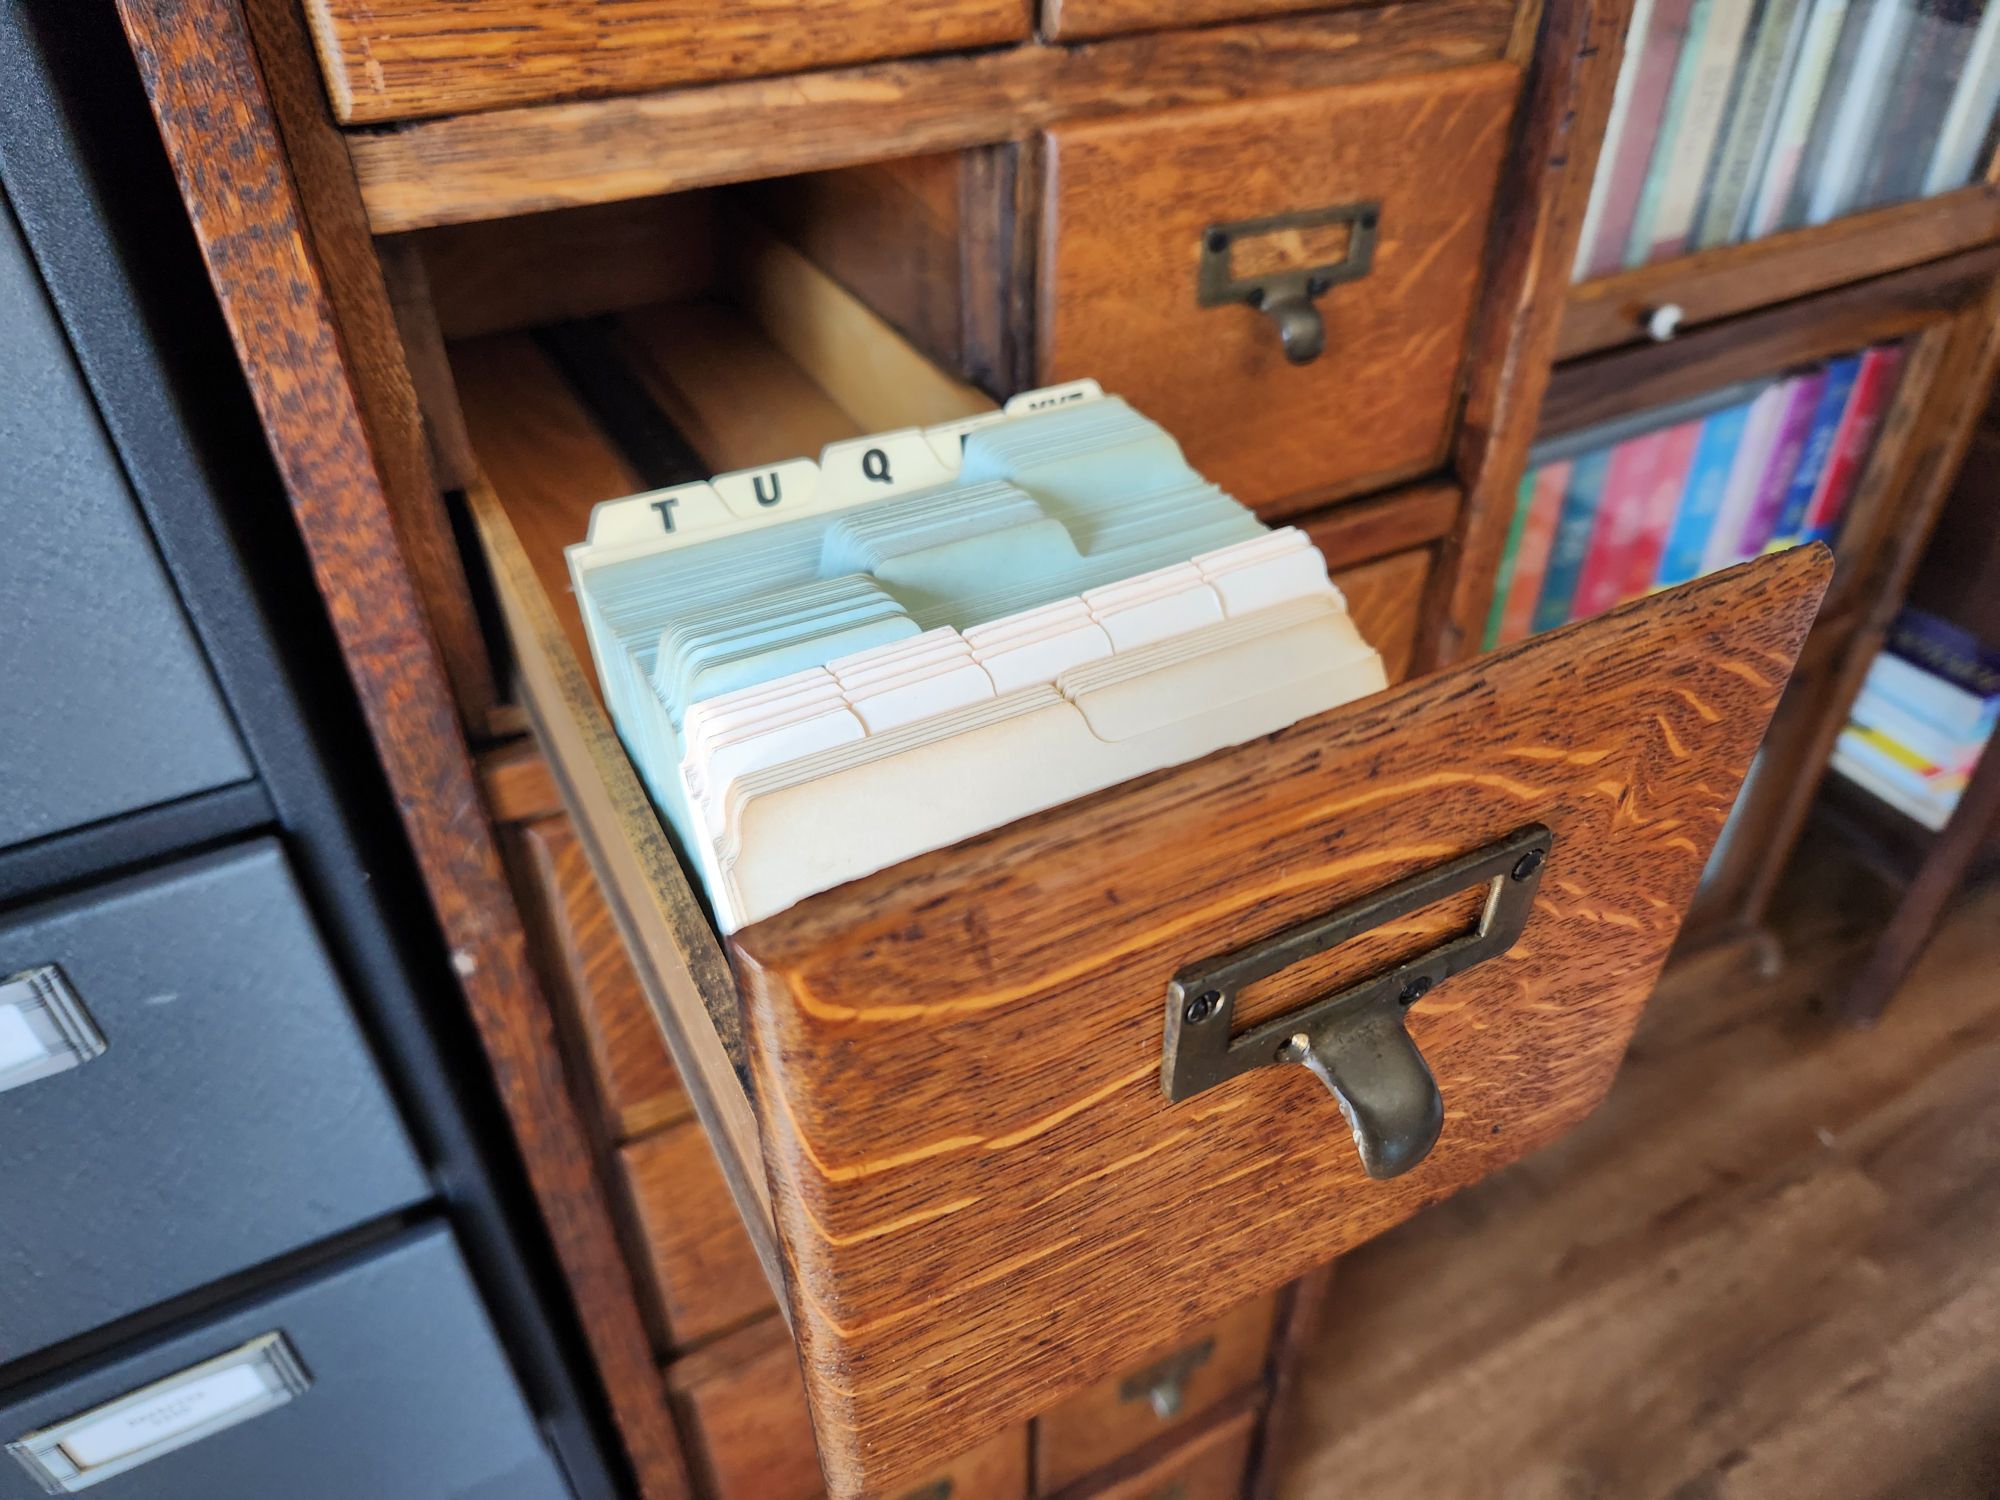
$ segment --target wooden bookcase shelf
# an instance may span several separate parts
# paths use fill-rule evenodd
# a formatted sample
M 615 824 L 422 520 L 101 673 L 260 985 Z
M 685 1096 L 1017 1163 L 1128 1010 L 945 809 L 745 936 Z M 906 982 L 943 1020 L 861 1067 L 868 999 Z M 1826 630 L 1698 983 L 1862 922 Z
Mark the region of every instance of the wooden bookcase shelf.
M 1669 304 L 1681 310 L 1681 328 L 1690 332 L 1719 321 L 1949 257 L 2000 241 L 2000 187 L 1982 182 L 1949 193 L 1849 216 L 1830 222 L 1608 275 L 1577 284 L 1570 291 L 1556 348 L 1557 361 L 1566 362 L 1645 341 L 1648 314 Z

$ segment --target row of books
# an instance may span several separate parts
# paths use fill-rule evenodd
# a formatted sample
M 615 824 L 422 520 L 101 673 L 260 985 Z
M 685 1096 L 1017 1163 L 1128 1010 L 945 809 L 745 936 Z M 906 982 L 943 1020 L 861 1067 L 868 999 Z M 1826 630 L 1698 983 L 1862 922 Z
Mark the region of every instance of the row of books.
M 1580 247 L 1576 275 L 1582 279 L 1962 186 L 1977 175 L 1991 153 L 2000 91 L 2000 4 L 1974 0 L 1637 0 Z
M 1865 467 L 1902 363 L 1901 345 L 1881 345 L 1774 379 L 1726 388 L 1700 399 L 1565 436 L 1533 451 L 1517 497 L 1486 633 L 1487 649 L 1603 611 L 1634 597 L 1800 542 L 1832 539 Z
M 1873 662 L 1838 742 L 1831 763 L 1840 774 L 1928 828 L 1942 830 L 2000 721 L 2000 651 L 1946 621 L 1906 607 L 1892 625 L 1885 646 Z

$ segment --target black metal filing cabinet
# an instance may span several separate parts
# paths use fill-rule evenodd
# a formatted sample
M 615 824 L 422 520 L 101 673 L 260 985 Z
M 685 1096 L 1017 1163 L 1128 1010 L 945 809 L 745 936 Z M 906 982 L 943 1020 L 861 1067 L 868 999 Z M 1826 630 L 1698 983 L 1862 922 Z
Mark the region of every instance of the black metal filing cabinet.
M 617 1493 L 595 1392 L 525 1195 L 412 873 L 198 267 L 108 2 L 8 0 L 0 16 L 0 1152 L 0 1500 L 91 1490 L 109 1500 L 583 1500 Z

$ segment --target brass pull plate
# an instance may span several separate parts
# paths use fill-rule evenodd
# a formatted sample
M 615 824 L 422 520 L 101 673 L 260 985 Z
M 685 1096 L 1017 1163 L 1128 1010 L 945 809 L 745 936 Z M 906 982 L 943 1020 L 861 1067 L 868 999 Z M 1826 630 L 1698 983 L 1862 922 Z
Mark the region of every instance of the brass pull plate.
M 1314 302 L 1335 285 L 1367 276 L 1371 271 L 1380 218 L 1380 202 L 1371 200 L 1285 214 L 1210 225 L 1203 233 L 1197 270 L 1197 302 L 1202 308 L 1239 304 L 1264 312 L 1277 323 L 1286 356 L 1294 364 L 1310 363 L 1324 350 L 1325 324 Z M 1342 223 L 1349 229 L 1345 253 L 1340 259 L 1246 276 L 1233 274 L 1233 249 L 1242 240 L 1320 229 Z
M 1180 1102 L 1255 1068 L 1298 1064 L 1307 1067 L 1330 1089 L 1351 1129 L 1366 1170 L 1380 1179 L 1406 1172 L 1427 1155 L 1442 1126 L 1443 1104 L 1430 1070 L 1406 1031 L 1404 1012 L 1440 983 L 1510 949 L 1525 926 L 1554 836 L 1547 827 L 1534 823 L 1484 848 L 1413 876 L 1334 911 L 1227 954 L 1184 968 L 1168 985 L 1161 1082 L 1169 1099 Z M 1242 989 L 1387 923 L 1483 882 L 1489 889 L 1475 927 L 1367 979 L 1341 988 L 1231 1040 L 1232 1010 Z

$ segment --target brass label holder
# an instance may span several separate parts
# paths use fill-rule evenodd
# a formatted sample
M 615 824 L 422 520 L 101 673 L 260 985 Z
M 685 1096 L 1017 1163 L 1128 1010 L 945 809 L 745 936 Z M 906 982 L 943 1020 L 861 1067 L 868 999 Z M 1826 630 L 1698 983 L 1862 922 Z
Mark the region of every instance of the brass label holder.
M 1259 1067 L 1302 1065 L 1328 1086 L 1347 1121 L 1366 1170 L 1376 1179 L 1397 1176 L 1425 1159 L 1443 1126 L 1443 1102 L 1430 1069 L 1406 1030 L 1405 1012 L 1440 984 L 1510 949 L 1525 927 L 1554 837 L 1550 829 L 1535 823 L 1479 850 L 1412 876 L 1325 915 L 1224 955 L 1184 968 L 1168 984 L 1161 1084 L 1169 1099 L 1180 1102 Z M 1483 883 L 1489 888 L 1476 926 L 1376 975 L 1315 999 L 1232 1040 L 1231 1023 L 1236 998 L 1246 987 L 1435 902 Z
M 1325 324 L 1315 302 L 1334 286 L 1364 277 L 1371 273 L 1380 219 L 1380 201 L 1368 200 L 1278 215 L 1210 225 L 1202 234 L 1197 273 L 1197 303 L 1201 308 L 1241 304 L 1263 312 L 1276 322 L 1287 359 L 1298 366 L 1311 362 L 1325 350 Z M 1319 228 L 1344 222 L 1349 228 L 1346 253 L 1340 260 L 1241 277 L 1232 274 L 1232 246 L 1244 239 Z

